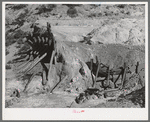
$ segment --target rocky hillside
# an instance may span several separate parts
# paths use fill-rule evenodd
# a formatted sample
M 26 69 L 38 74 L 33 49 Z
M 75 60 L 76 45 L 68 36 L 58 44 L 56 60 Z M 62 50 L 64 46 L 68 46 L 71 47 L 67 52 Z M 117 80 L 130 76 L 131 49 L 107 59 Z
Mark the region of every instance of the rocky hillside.
M 75 4 L 73 5 L 67 4 L 15 4 L 6 4 L 6 16 L 5 20 L 6 28 L 6 46 L 7 46 L 17 41 L 21 43 L 22 39 L 26 34 L 25 32 L 27 32 L 31 23 L 38 21 L 42 24 L 46 21 L 49 21 L 53 26 L 58 27 L 56 31 L 68 37 L 64 39 L 72 39 L 72 35 L 74 34 L 73 41 L 78 41 L 82 40 L 82 36 L 87 34 L 91 32 L 95 28 L 99 27 L 100 32 L 99 32 L 93 37 L 93 41 L 100 41 L 104 43 L 111 42 L 123 42 L 131 44 L 132 40 L 139 43 L 143 43 L 145 40 L 145 18 L 144 20 L 145 14 L 145 5 L 131 5 L 123 4 L 115 5 L 117 4 L 111 5 L 107 5 L 103 4 L 99 5 L 91 4 Z M 68 29 L 60 28 L 62 26 L 72 26 L 78 28 L 78 31 L 74 32 L 75 28 L 71 28 L 72 32 Z M 78 32 L 85 27 L 89 27 L 90 25 L 91 29 L 84 28 L 84 32 Z

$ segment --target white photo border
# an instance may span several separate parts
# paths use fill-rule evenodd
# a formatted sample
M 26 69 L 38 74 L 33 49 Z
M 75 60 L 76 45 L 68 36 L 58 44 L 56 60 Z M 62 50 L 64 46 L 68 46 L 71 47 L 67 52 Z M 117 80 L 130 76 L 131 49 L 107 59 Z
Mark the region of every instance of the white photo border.
M 5 108 L 4 103 L 5 105 L 5 70 L 6 72 L 5 65 L 5 5 L 8 4 L 145 4 L 145 54 L 145 84 L 148 84 L 148 34 L 148 2 L 2 2 L 2 52 L 2 70 L 4 73 L 2 77 L 2 116 L 3 120 L 148 120 L 148 85 L 145 86 L 146 90 L 145 97 L 146 101 L 145 108 L 89 108 L 91 109 L 85 108 L 14 108 L 8 109 L 10 108 Z M 82 113 L 73 113 L 74 110 L 79 111 L 84 110 L 84 112 Z

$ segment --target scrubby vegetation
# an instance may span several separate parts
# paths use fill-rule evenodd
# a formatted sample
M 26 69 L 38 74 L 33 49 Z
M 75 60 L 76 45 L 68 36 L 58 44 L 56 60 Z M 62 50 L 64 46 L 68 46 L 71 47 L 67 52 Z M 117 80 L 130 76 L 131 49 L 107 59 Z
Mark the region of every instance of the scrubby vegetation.
M 9 52 L 6 48 L 6 56 L 7 54 L 8 56 Z
M 6 7 L 6 46 L 8 46 L 12 44 L 17 41 L 21 41 L 17 38 L 24 36 L 24 35 L 20 29 L 18 29 L 26 23 L 36 22 L 34 21 L 39 20 L 40 17 L 45 17 L 50 19 L 68 19 L 68 17 L 75 19 L 82 19 L 84 18 L 91 19 L 95 18 L 100 19 L 107 17 L 117 18 L 120 17 L 129 17 L 129 18 L 133 16 L 144 16 L 145 10 L 144 5 L 136 4 L 138 5 L 130 5 L 124 4 L 112 5 L 98 4 L 100 5 L 92 4 L 61 4 L 41 4 L 43 5 L 37 4 L 7 4 Z M 12 33 L 13 31 L 13 35 Z
M 11 66 L 10 65 L 6 65 L 6 69 L 11 69 Z
M 39 7 L 35 9 L 39 11 L 38 12 L 37 14 L 41 14 L 47 12 L 51 12 L 56 6 L 56 4 L 42 4 L 44 5 L 39 5 Z
M 79 14 L 77 14 L 77 9 L 76 11 L 75 7 L 70 7 L 67 12 L 67 15 L 71 17 L 75 17 Z
M 6 4 L 6 8 L 10 8 L 14 10 L 18 10 L 24 8 L 28 6 L 27 4 Z

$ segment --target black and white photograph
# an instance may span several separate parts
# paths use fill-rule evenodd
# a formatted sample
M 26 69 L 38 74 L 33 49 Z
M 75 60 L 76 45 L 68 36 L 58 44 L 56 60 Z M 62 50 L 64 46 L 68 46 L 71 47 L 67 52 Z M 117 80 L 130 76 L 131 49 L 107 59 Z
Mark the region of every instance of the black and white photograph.
M 34 114 L 32 110 L 37 110 L 46 111 L 50 111 L 53 113 L 57 113 L 57 110 L 67 111 L 71 113 L 71 116 L 88 113 L 94 111 L 101 111 L 100 113 L 96 112 L 93 116 L 100 115 L 104 115 L 106 111 L 113 112 L 112 108 L 120 112 L 126 109 L 131 112 L 133 108 L 133 112 L 139 110 L 146 111 L 148 106 L 148 99 L 147 95 L 148 87 L 148 27 L 148 21 L 147 2 L 115 2 L 51 2 L 44 2 L 3 2 L 3 71 L 6 75 L 3 75 L 3 110 L 13 112 L 13 110 L 21 111 L 26 110 L 31 110 L 30 113 Z M 58 115 L 62 113 L 63 117 L 63 112 L 59 111 L 58 114 L 55 114 L 55 119 L 59 118 Z M 87 119 L 92 117 L 92 114 L 87 116 Z M 109 120 L 109 114 L 104 118 Z M 137 114 L 140 120 L 141 116 Z M 8 119 L 10 117 L 3 115 Z

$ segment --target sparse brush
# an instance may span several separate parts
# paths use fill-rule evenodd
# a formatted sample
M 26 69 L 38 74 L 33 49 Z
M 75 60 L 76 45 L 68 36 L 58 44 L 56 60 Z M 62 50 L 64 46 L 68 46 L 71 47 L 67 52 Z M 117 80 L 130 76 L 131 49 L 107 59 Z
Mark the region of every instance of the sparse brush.
M 6 69 L 11 69 L 11 66 L 10 65 L 6 65 Z
M 9 52 L 6 48 L 6 56 L 7 54 L 8 56 Z
M 53 9 L 54 8 L 57 6 L 54 4 L 46 4 L 48 5 L 44 4 L 42 5 L 41 5 L 37 8 L 38 12 L 37 14 L 39 14 L 47 12 L 51 12 Z
M 14 62 L 12 61 L 8 61 L 7 64 L 12 64 Z
M 116 6 L 119 8 L 124 8 L 128 5 L 124 4 L 120 4 Z
M 9 40 L 11 39 L 6 39 L 5 47 L 6 46 L 7 47 L 11 45 L 17 41 L 15 39 Z
M 78 14 L 76 8 L 72 7 L 68 9 L 67 14 L 68 15 L 73 18 L 73 17 L 77 17 Z
M 11 8 L 15 10 L 18 10 L 26 7 L 27 6 L 29 5 L 27 4 L 14 4 L 10 6 L 12 7 Z M 8 3 L 7 6 L 9 5 Z
M 14 20 L 16 21 L 18 25 L 22 26 L 23 24 L 26 20 L 27 16 L 29 12 L 29 10 L 28 9 L 24 9 L 22 13 L 18 15 L 18 17 Z

